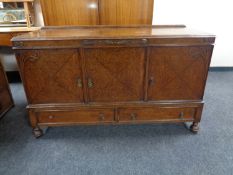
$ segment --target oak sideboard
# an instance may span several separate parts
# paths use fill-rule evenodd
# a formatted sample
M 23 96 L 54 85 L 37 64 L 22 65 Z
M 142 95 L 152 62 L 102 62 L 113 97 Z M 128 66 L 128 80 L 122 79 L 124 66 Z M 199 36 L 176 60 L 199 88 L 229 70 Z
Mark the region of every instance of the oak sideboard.
M 14 106 L 13 98 L 12 97 L 8 82 L 4 69 L 1 63 L 1 60 L 0 63 L 0 120 L 6 112 Z
M 15 37 L 12 40 L 28 102 L 29 118 L 35 137 L 40 137 L 43 133 L 42 128 L 46 127 L 70 125 L 99 124 L 134 124 L 164 122 L 193 122 L 189 130 L 197 133 L 204 103 L 203 96 L 214 44 L 215 36 L 194 30 L 189 29 L 182 25 L 164 25 L 162 26 L 91 26 L 69 27 L 46 27 L 34 32 Z

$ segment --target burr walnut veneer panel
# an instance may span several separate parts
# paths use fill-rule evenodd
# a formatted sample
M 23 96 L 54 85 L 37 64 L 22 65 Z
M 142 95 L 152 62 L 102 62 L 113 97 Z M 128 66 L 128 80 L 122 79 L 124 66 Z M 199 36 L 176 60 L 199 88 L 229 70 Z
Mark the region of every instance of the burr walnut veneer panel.
M 203 87 L 204 87 L 211 55 L 213 46 L 189 46 L 185 47 L 181 46 L 172 46 L 170 47 L 152 47 L 150 52 L 149 75 L 149 80 L 148 99 L 153 101 L 154 100 L 164 100 L 168 99 L 173 100 L 187 100 L 191 99 L 196 100 L 203 98 Z
M 42 135 L 41 127 L 80 124 L 112 124 L 166 122 L 193 122 L 190 129 L 197 133 L 203 107 L 203 95 L 215 37 L 211 35 L 187 29 L 183 26 L 136 26 L 120 27 L 108 26 L 96 27 L 87 26 L 85 27 L 50 27 L 25 35 L 13 38 L 13 42 L 28 101 L 29 118 L 36 138 Z
M 145 55 L 145 48 L 126 48 L 112 48 L 84 49 L 84 55 L 86 64 L 86 75 L 87 81 L 92 81 L 93 87 L 88 88 L 88 93 L 90 102 L 104 102 L 127 101 L 138 101 L 143 100 L 143 90 L 144 68 L 143 70 Z M 138 78 L 134 80 L 135 76 Z
M 25 83 L 26 92 L 29 102 L 34 104 L 37 103 L 52 103 L 83 102 L 83 96 L 82 87 L 78 87 L 78 83 L 72 83 L 75 82 L 81 81 L 81 69 L 79 58 L 79 52 L 75 49 L 62 49 L 58 50 L 54 49 L 52 50 L 30 50 L 21 52 L 20 56 L 23 61 L 19 62 L 20 67 L 23 71 L 22 77 Z

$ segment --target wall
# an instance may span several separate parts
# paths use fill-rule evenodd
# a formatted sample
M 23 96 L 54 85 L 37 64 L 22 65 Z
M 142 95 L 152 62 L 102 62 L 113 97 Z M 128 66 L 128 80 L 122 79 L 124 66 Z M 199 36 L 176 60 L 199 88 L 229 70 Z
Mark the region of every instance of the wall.
M 153 24 L 184 24 L 188 27 L 211 33 L 216 35 L 216 42 L 212 59 L 211 66 L 233 66 L 233 47 L 231 43 L 233 40 L 233 34 L 232 36 L 233 26 L 232 20 L 233 14 L 233 9 L 232 11 L 233 4 L 232 0 L 171 0 L 155 0 L 154 7 L 154 11 Z

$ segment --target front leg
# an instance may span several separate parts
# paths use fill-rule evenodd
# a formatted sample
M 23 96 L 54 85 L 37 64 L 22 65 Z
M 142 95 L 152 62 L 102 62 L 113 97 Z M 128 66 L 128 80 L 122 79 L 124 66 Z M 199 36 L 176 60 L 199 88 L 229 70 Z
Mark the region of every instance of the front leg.
M 43 134 L 43 130 L 37 126 L 38 127 L 33 128 L 33 135 L 36 137 L 34 138 L 38 138 L 42 136 Z
M 190 131 L 196 134 L 197 132 L 198 134 L 199 128 L 199 122 L 193 122 L 193 123 L 190 127 Z
M 201 120 L 202 113 L 203 107 L 204 104 L 201 104 L 201 106 L 197 108 L 196 114 L 195 114 L 193 123 L 192 124 L 190 127 L 190 131 L 196 134 L 198 133 L 199 129 L 199 124 Z

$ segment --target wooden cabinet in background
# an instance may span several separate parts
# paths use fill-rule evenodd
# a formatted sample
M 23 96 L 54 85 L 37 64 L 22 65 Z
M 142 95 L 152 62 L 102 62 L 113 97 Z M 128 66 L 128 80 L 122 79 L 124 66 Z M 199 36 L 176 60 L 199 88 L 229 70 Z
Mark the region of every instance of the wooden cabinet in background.
M 150 25 L 152 24 L 153 10 L 154 0 L 99 0 L 99 24 L 104 25 L 140 25 Z
M 61 0 L 40 0 L 45 25 L 48 26 L 74 25 L 130 25 L 132 24 L 137 25 L 142 24 L 140 25 L 152 24 L 153 10 L 153 6 L 154 0 L 71 0 L 67 1 Z
M 23 34 L 28 32 L 35 31 L 40 29 L 40 27 L 29 27 L 31 28 L 25 27 L 0 27 L 0 46 L 10 46 L 11 48 L 12 44 L 11 39 L 15 36 Z
M 45 25 L 53 26 L 62 25 L 94 25 L 98 24 L 99 20 L 98 13 L 98 0 L 70 0 L 66 1 L 62 0 L 40 0 Z
M 4 71 L 3 67 L 0 61 L 0 118 L 14 105 L 13 102 L 13 101 L 9 87 L 5 72 Z
M 87 26 L 85 27 L 47 27 L 37 32 L 13 38 L 13 43 L 20 71 L 28 100 L 28 107 L 30 120 L 35 136 L 38 137 L 42 135 L 41 127 L 80 124 L 109 124 L 167 122 L 193 122 L 190 129 L 194 132 L 198 132 L 198 123 L 200 122 L 203 105 L 203 97 L 215 36 L 186 29 L 184 26 L 144 26 L 119 27 Z

